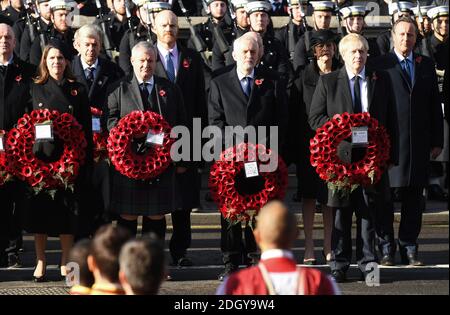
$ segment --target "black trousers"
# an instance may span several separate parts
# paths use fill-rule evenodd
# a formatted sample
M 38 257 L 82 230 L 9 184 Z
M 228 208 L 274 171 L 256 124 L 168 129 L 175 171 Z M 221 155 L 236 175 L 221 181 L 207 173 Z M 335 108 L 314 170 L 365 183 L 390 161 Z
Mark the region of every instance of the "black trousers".
M 7 184 L 0 187 L 0 201 L 1 205 L 0 218 L 0 258 L 6 255 L 6 250 L 9 246 L 9 242 L 11 231 L 11 223 L 13 220 L 14 204 L 12 195 L 10 190 L 10 186 L 11 185 Z
M 375 231 L 373 223 L 373 216 L 368 205 L 368 198 L 360 186 L 350 195 L 350 207 L 334 208 L 334 226 L 332 234 L 332 248 L 333 252 L 332 259 L 330 263 L 331 270 L 339 270 L 346 272 L 351 264 L 352 256 L 352 220 L 353 212 L 355 212 L 358 223 L 357 228 L 356 251 L 356 260 L 361 271 L 365 271 L 366 265 L 371 262 L 377 262 L 375 247 Z
M 252 229 L 247 225 L 244 229 L 244 236 L 245 242 L 243 242 L 242 237 L 242 227 L 240 223 L 235 225 L 231 225 L 221 216 L 221 249 L 223 257 L 223 261 L 225 265 L 230 264 L 238 267 L 241 263 L 246 264 L 249 262 L 249 254 L 257 254 L 257 246 L 254 238 Z
M 187 209 L 185 210 L 180 210 L 172 212 L 171 214 L 173 229 L 172 236 L 169 243 L 169 247 L 172 258 L 175 264 L 181 257 L 186 256 L 187 249 L 191 244 L 191 221 L 190 219 L 191 209 Z
M 401 218 L 398 237 L 399 250 L 402 255 L 409 253 L 416 253 L 418 249 L 417 239 L 418 239 L 421 229 L 422 221 L 422 215 L 425 208 L 425 198 L 423 194 L 424 187 L 417 186 L 415 187 L 403 187 L 399 188 L 399 194 L 401 202 Z M 379 216 L 384 216 L 386 219 L 377 221 L 377 231 L 381 231 L 378 236 L 380 250 L 385 254 L 387 253 L 394 254 L 396 248 L 394 231 L 393 227 L 394 219 L 394 206 L 392 200 L 385 209 L 384 213 L 380 212 Z

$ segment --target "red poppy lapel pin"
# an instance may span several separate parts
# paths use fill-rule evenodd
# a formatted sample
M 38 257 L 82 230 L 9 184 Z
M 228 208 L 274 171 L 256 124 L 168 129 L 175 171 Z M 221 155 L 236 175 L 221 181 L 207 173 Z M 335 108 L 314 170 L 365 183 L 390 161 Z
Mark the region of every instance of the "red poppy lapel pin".
M 264 80 L 265 79 L 260 78 L 262 79 L 256 79 L 255 81 L 255 85 L 259 86 L 263 84 Z
M 76 89 L 72 89 L 71 91 L 71 95 L 74 96 L 75 96 L 79 93 L 78 92 Z
M 22 78 L 21 74 L 20 74 L 16 76 L 15 79 L 16 82 L 19 83 L 21 82 Z
M 416 55 L 415 62 L 419 64 L 422 62 L 422 56 L 418 55 L 417 57 Z
M 166 91 L 162 89 L 160 89 L 159 94 L 162 98 L 163 97 L 166 95 Z
M 182 64 L 185 69 L 189 69 L 190 67 L 190 63 L 188 59 L 184 59 Z
M 378 79 L 376 72 L 373 72 L 372 76 L 372 80 L 375 81 Z

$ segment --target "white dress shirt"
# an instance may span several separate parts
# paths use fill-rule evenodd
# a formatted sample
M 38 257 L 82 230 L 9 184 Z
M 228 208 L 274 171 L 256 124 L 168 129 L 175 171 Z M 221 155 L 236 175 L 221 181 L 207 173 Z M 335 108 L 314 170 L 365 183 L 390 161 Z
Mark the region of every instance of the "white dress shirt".
M 157 46 L 157 47 L 160 57 L 162 64 L 163 62 L 164 69 L 167 69 L 167 65 L 166 56 L 170 53 L 172 53 L 171 59 L 173 63 L 174 67 L 175 74 L 175 78 L 177 77 L 179 64 L 179 54 L 177 46 L 177 44 L 171 49 L 169 50 L 165 49 L 158 41 Z
M 94 68 L 93 73 L 93 78 L 95 78 L 96 71 L 98 70 L 98 57 L 96 60 L 94 64 L 90 66 L 86 63 L 84 61 L 82 58 L 80 58 L 83 70 L 84 70 L 85 76 L 87 79 L 88 75 L 88 68 Z
M 394 53 L 395 53 L 398 59 L 401 66 L 404 59 L 408 59 L 409 61 L 409 62 L 411 73 L 413 83 L 414 83 L 415 71 L 415 65 L 413 57 L 413 52 L 411 51 L 409 55 L 406 58 L 404 57 L 394 49 Z
M 150 96 L 151 94 L 153 89 L 154 83 L 154 78 L 153 76 L 148 80 L 144 82 L 148 84 L 146 87 L 149 94 Z M 140 90 L 141 88 L 141 84 L 144 83 L 141 79 L 137 78 L 138 83 L 139 85 Z
M 5 66 L 5 67 L 12 63 L 13 58 L 13 54 L 6 64 L 0 63 L 0 66 Z
M 368 112 L 368 87 L 366 78 L 365 73 L 365 66 L 360 72 L 358 75 L 360 79 L 360 90 L 361 100 L 362 112 Z M 346 71 L 348 76 L 351 93 L 352 100 L 354 105 L 354 78 L 356 77 L 346 66 Z

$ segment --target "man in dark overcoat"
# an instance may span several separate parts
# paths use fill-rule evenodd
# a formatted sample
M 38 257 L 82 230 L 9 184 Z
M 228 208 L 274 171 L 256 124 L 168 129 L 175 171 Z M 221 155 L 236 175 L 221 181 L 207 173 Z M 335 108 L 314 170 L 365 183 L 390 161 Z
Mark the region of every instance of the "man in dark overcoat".
M 212 80 L 208 104 L 208 110 L 209 124 L 220 128 L 222 132 L 222 137 L 226 139 L 225 128 L 229 126 L 233 127 L 240 126 L 244 128 L 248 126 L 269 128 L 271 126 L 278 126 L 278 139 L 284 139 L 284 131 L 287 125 L 287 97 L 284 83 L 281 83 L 276 74 L 264 67 L 255 68 L 260 57 L 258 43 L 251 34 L 247 33 L 236 40 L 233 49 L 233 56 L 236 61 L 236 66 L 231 67 Z M 219 280 L 223 280 L 227 275 L 236 270 L 241 263 L 251 263 L 257 250 L 251 228 L 247 225 L 244 230 L 245 236 L 245 247 L 242 243 L 242 229 L 240 224 L 230 226 L 225 219 L 221 217 L 221 247 L 225 269 L 219 276 Z M 262 140 L 267 142 L 267 138 Z
M 401 219 L 398 242 L 402 263 L 412 265 L 423 265 L 418 258 L 418 247 L 417 240 L 421 230 L 422 214 L 425 209 L 425 201 L 423 195 L 424 187 L 428 186 L 428 165 L 430 157 L 434 158 L 438 156 L 442 150 L 443 144 L 443 117 L 434 64 L 431 59 L 413 52 L 416 41 L 417 28 L 410 18 L 401 17 L 393 26 L 392 37 L 394 41 L 394 49 L 387 54 L 374 61 L 377 68 L 386 70 L 390 76 L 395 94 L 399 133 L 399 164 L 389 170 L 390 186 L 399 189 L 401 204 Z M 392 264 L 396 248 L 393 227 L 393 203 L 388 207 L 382 207 L 387 210 L 382 216 L 385 220 L 377 222 L 379 234 L 380 250 Z

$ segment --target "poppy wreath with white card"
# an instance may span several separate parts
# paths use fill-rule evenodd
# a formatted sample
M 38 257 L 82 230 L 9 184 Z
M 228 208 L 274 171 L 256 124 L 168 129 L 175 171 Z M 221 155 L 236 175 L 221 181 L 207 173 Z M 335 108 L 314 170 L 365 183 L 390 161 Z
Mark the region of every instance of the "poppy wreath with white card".
M 162 174 L 170 165 L 172 161 L 170 154 L 171 147 L 175 140 L 170 137 L 172 128 L 164 119 L 161 115 L 150 111 L 134 111 L 129 114 L 121 118 L 116 126 L 110 130 L 107 146 L 110 160 L 116 170 L 126 177 L 137 180 L 149 180 Z M 138 153 L 132 148 L 135 143 L 139 143 Z
M 244 222 L 253 222 L 253 218 L 257 215 L 260 209 L 269 201 L 275 199 L 283 199 L 286 191 L 288 174 L 286 165 L 280 156 L 276 156 L 275 152 L 260 144 L 256 145 L 253 144 L 241 143 L 222 152 L 219 160 L 214 163 L 210 170 L 209 187 L 213 198 L 218 205 L 222 216 L 231 224 L 236 224 Z M 272 172 L 263 172 L 261 166 L 275 160 L 273 159 L 277 158 L 277 168 Z
M 13 176 L 12 176 L 11 172 L 10 165 L 6 156 L 5 148 L 6 142 L 6 133 L 4 130 L 0 130 L 0 186 L 4 185 L 7 182 L 12 179 Z
M 346 112 L 341 114 L 337 114 L 322 126 L 316 130 L 316 135 L 310 141 L 310 159 L 311 165 L 315 168 L 321 179 L 327 182 L 328 188 L 342 197 L 348 197 L 351 192 L 361 185 L 365 187 L 375 184 L 380 180 L 381 176 L 386 169 L 389 158 L 390 146 L 390 140 L 385 127 L 380 124 L 366 112 L 364 113 L 350 114 Z M 338 145 L 346 139 L 352 139 L 352 147 L 361 148 L 365 148 L 365 153 L 363 158 L 352 163 L 345 162 L 340 159 L 338 155 Z
M 59 113 L 57 110 L 39 109 L 26 114 L 18 120 L 17 127 L 12 129 L 8 132 L 6 153 L 11 165 L 14 175 L 26 182 L 32 187 L 36 194 L 42 191 L 46 192 L 53 196 L 58 189 L 69 189 L 73 191 L 75 181 L 79 173 L 80 166 L 84 164 L 87 144 L 84 132 L 81 125 L 77 121 L 74 116 L 68 113 Z M 58 159 L 52 162 L 45 162 L 36 157 L 33 153 L 33 147 L 36 141 L 39 141 L 39 135 L 36 134 L 39 125 L 51 125 L 51 136 L 56 140 L 62 142 L 63 146 L 62 152 Z M 41 131 L 43 138 L 47 138 L 50 130 L 46 127 Z
M 94 107 L 91 107 L 92 120 L 93 132 L 93 146 L 94 144 L 93 157 L 95 163 L 99 162 L 99 161 L 108 159 L 107 141 L 108 137 L 108 132 L 103 130 L 102 130 L 100 121 L 103 114 L 103 111 Z

